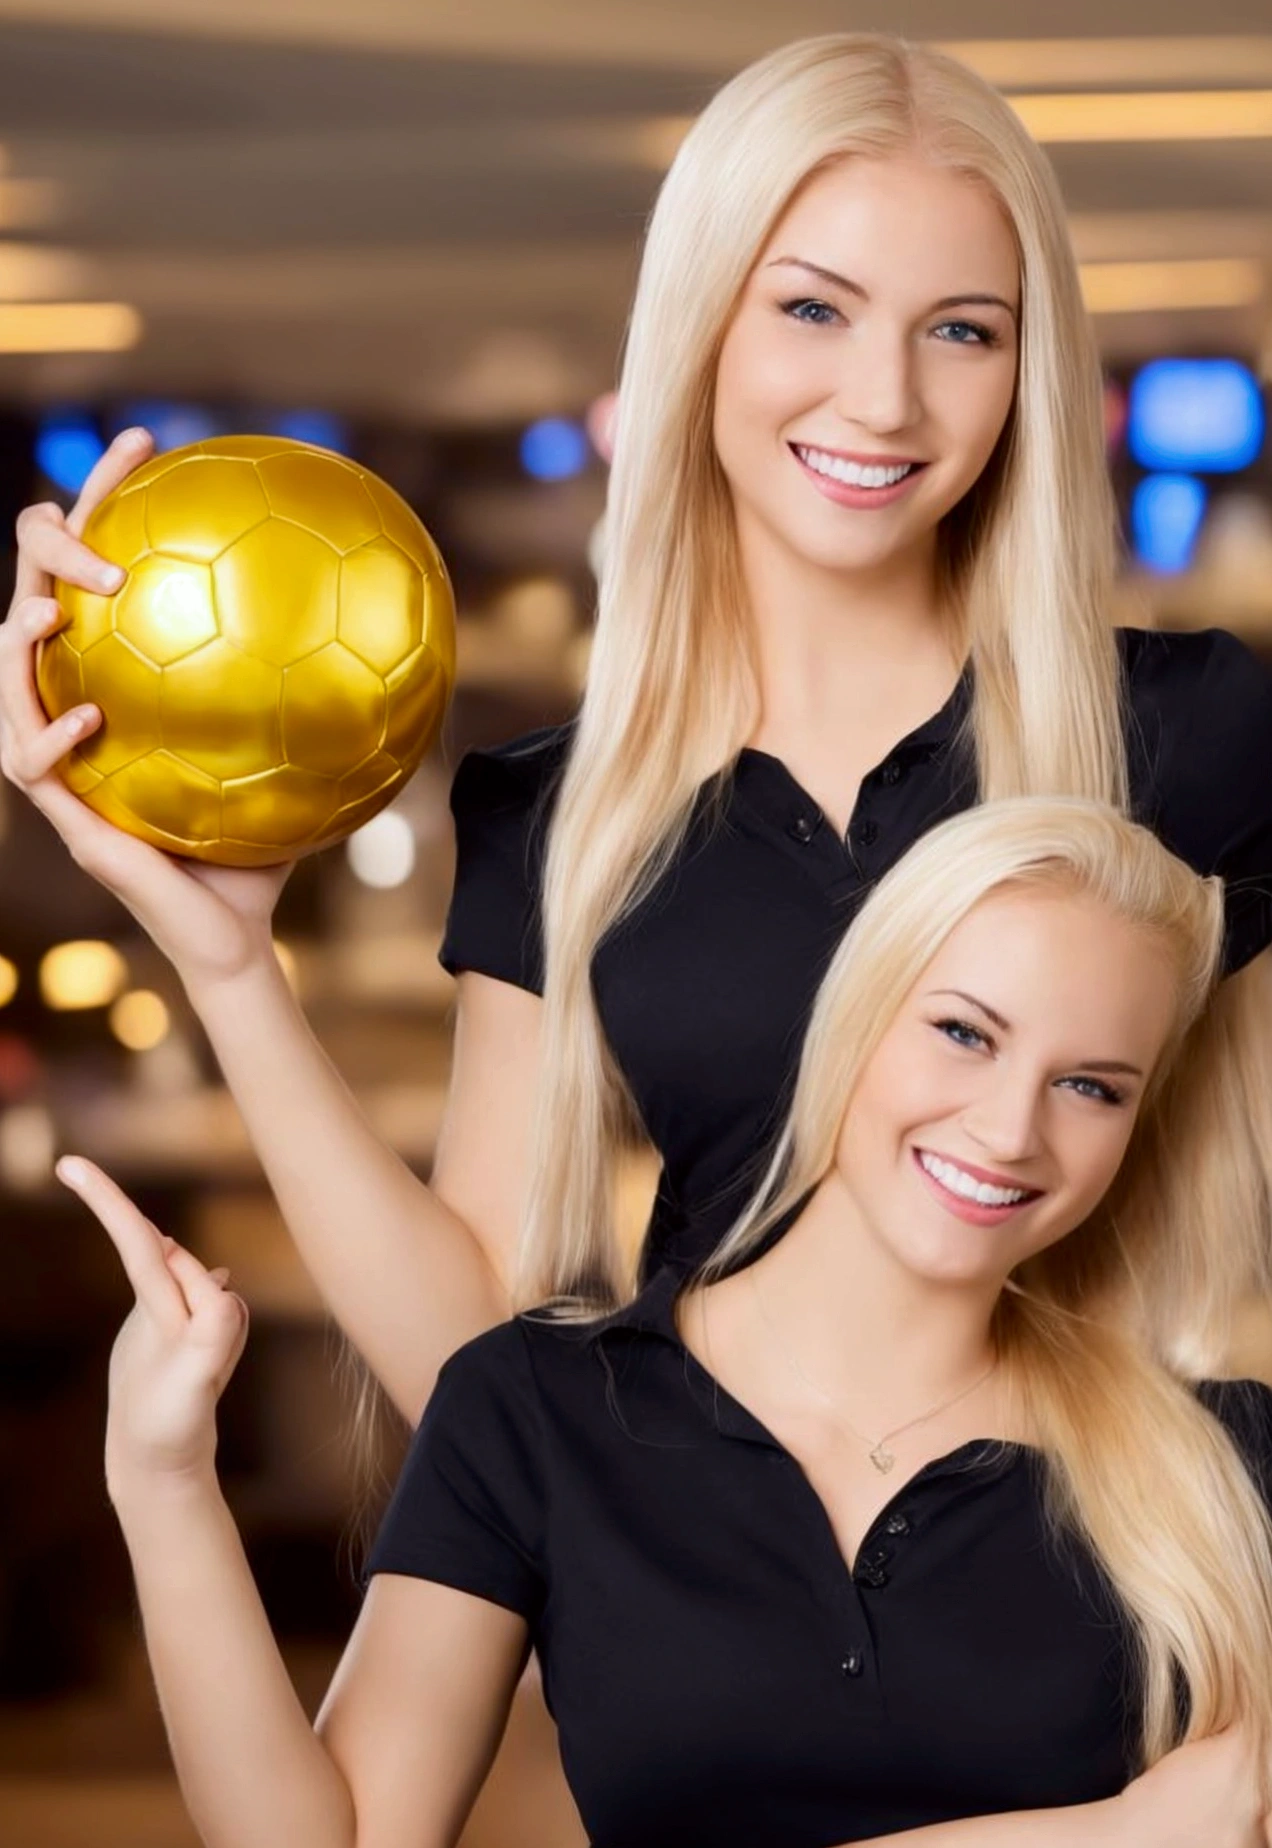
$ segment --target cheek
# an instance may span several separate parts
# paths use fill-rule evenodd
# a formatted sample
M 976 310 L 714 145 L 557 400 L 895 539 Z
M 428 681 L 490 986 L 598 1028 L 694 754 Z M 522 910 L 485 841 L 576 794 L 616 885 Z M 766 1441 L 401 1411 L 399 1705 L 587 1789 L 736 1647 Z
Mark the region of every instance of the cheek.
M 1134 1117 L 1125 1120 L 1119 1115 L 1116 1125 L 1103 1135 L 1092 1137 L 1088 1145 L 1076 1151 L 1071 1158 L 1069 1172 L 1074 1191 L 1081 1196 L 1085 1211 L 1092 1210 L 1110 1189 L 1122 1164 L 1134 1125 Z
M 1015 361 L 1004 358 L 1002 365 L 986 365 L 974 380 L 956 377 L 952 366 L 933 377 L 927 397 L 927 410 L 965 454 L 969 473 L 974 476 L 986 465 L 1009 419 L 1015 395 Z
M 813 342 L 800 343 L 787 337 L 787 330 L 758 311 L 737 320 L 725 340 L 716 370 L 714 423 L 716 442 L 724 460 L 732 445 L 759 436 L 772 439 L 786 422 L 825 396 L 824 367 Z
M 900 1149 L 911 1133 L 925 1125 L 930 1127 L 957 1111 L 964 1098 L 956 1086 L 953 1069 L 932 1056 L 931 1049 L 919 1041 L 899 1039 L 881 1046 L 867 1066 L 840 1131 L 838 1160 L 841 1168 L 893 1167 Z
M 1036 1227 L 1027 1249 L 1032 1252 L 1058 1244 L 1092 1215 L 1111 1188 L 1121 1167 L 1134 1127 L 1134 1116 L 1128 1121 L 1119 1114 L 1116 1123 L 1101 1127 L 1089 1125 L 1053 1125 L 1048 1133 L 1053 1159 L 1058 1163 L 1061 1180 L 1052 1208 Z

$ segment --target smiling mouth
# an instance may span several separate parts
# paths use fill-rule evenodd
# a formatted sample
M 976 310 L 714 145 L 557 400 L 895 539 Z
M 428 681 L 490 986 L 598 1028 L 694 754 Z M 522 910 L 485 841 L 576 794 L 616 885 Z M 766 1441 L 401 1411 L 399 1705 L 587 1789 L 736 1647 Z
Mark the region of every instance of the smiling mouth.
M 836 453 L 800 444 L 791 444 L 791 448 L 802 463 L 814 473 L 848 486 L 875 490 L 892 487 L 927 466 L 924 462 L 905 461 L 865 464 Z
M 1013 1186 L 1004 1179 L 998 1183 L 992 1182 L 982 1174 L 976 1173 L 930 1151 L 916 1148 L 914 1152 L 915 1160 L 927 1175 L 947 1192 L 970 1205 L 992 1210 L 1007 1210 L 1027 1204 L 1041 1197 L 1041 1190 Z

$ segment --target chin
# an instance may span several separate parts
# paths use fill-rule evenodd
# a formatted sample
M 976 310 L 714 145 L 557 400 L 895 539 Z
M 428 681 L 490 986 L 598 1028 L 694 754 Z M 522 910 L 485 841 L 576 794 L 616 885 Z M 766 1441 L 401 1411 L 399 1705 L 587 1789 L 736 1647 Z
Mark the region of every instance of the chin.
M 991 1231 L 967 1225 L 913 1228 L 904 1243 L 888 1240 L 894 1258 L 917 1279 L 929 1284 L 956 1287 L 982 1286 L 998 1282 L 1010 1272 L 1020 1258 L 1001 1247 Z
M 788 551 L 806 565 L 837 574 L 851 574 L 877 571 L 905 552 L 907 548 L 903 539 L 896 535 L 883 536 L 855 535 L 856 543 L 846 543 L 847 535 L 841 531 L 830 533 L 793 531 L 789 529 L 780 532 L 781 541 Z
M 1011 1270 L 1005 1264 L 979 1261 L 969 1253 L 949 1253 L 941 1256 L 926 1253 L 921 1257 L 901 1254 L 901 1261 L 916 1280 L 935 1287 L 967 1288 L 997 1285 Z

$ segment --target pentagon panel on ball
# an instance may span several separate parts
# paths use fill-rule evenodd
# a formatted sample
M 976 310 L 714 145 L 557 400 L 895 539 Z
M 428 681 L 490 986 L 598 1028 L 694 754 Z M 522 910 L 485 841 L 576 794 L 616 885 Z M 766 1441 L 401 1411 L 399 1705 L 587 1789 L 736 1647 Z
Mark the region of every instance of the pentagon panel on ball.
M 67 785 L 111 822 L 170 852 L 225 865 L 264 866 L 340 840 L 390 802 L 437 736 L 455 680 L 454 600 L 443 561 L 421 521 L 393 489 L 353 461 L 291 438 L 213 438 L 155 458 L 136 471 L 89 516 L 86 543 L 128 574 L 113 597 L 56 585 L 66 624 L 41 647 L 36 671 L 40 695 L 51 718 L 86 700 L 101 707 L 103 724 L 62 766 Z

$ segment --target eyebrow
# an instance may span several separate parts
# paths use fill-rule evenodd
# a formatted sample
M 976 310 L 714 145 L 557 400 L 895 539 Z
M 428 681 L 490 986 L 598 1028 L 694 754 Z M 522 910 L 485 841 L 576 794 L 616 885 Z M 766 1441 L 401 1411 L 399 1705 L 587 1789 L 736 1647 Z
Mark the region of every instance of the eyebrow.
M 1117 1074 L 1138 1077 L 1144 1076 L 1141 1068 L 1127 1062 L 1099 1059 L 1075 1061 L 1075 1070 L 1107 1075 Z M 981 1000 L 965 991 L 949 989 L 945 990 L 929 991 L 932 996 L 945 995 L 955 997 L 974 1007 L 1003 1031 L 1010 1031 L 1010 1023 L 999 1013 Z
M 765 267 L 785 266 L 797 268 L 864 300 L 869 299 L 867 289 L 852 280 L 822 266 L 794 256 L 783 256 L 769 260 Z M 932 304 L 933 311 L 969 305 L 996 306 L 1002 308 L 1015 320 L 1017 311 L 1013 304 L 993 293 L 971 292 L 942 298 Z

